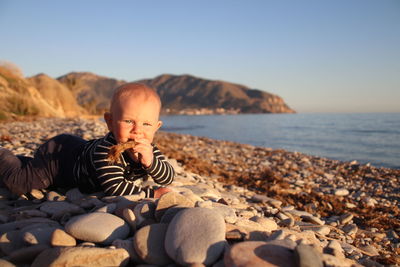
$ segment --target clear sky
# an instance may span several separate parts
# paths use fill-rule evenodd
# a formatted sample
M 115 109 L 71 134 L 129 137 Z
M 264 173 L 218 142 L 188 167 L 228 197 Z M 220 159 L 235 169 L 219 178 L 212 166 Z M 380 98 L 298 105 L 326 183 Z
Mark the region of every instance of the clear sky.
M 228 81 L 267 91 L 279 95 L 293 108 L 299 112 L 400 112 L 400 0 L 317 0 L 313 1 L 259 0 L 242 1 L 204 0 L 200 1 L 182 0 L 117 1 L 87 0 L 34 0 L 0 0 L 0 59 L 13 62 L 23 70 L 25 76 L 31 76 L 43 72 L 55 78 L 73 71 L 89 71 L 97 74 L 128 81 L 154 77 L 161 74 L 189 74 L 207 79 Z

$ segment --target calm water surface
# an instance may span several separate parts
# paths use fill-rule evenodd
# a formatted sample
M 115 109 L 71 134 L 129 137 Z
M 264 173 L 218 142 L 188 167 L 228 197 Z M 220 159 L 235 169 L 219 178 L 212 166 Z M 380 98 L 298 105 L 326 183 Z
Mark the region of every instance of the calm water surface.
M 161 118 L 164 124 L 161 130 L 206 137 L 222 140 L 226 140 L 258 146 L 284 149 L 290 151 L 297 151 L 307 154 L 345 161 L 351 161 L 356 160 L 361 163 L 370 163 L 375 166 L 400 169 L 400 113 L 374 113 L 366 114 L 273 114 L 227 115 L 183 116 L 165 116 Z

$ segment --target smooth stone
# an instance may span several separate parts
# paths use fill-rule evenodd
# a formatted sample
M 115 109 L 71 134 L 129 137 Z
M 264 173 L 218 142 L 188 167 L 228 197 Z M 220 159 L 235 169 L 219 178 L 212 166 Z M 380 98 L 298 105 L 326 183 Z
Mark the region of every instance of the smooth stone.
M 333 255 L 334 256 L 338 258 L 344 258 L 345 256 L 342 248 L 340 244 L 337 240 L 330 240 L 328 244 L 324 249 L 324 253 Z
M 64 230 L 60 229 L 55 229 L 51 235 L 50 244 L 55 247 L 58 246 L 76 246 L 76 239 L 72 236 L 65 232 Z
M 85 196 L 78 188 L 74 188 L 69 190 L 66 193 L 66 197 L 68 201 L 73 202 L 78 201 L 86 197 Z
M 295 248 L 295 257 L 297 264 L 298 267 L 322 267 L 324 266 L 321 255 L 316 249 L 312 246 L 301 244 Z
M 113 240 L 118 239 L 125 239 L 128 235 L 130 231 L 130 228 L 126 222 L 122 219 L 114 215 L 107 213 L 97 212 L 76 216 L 70 219 L 65 226 L 65 231 L 77 239 L 84 241 L 99 243 L 107 245 L 107 244 L 111 244 Z
M 278 200 L 268 197 L 264 195 L 262 195 L 256 194 L 252 196 L 251 201 L 258 203 L 265 203 L 269 204 L 274 207 L 276 208 L 280 208 L 282 204 L 282 202 Z
M 24 247 L 25 243 L 23 239 L 23 235 L 21 231 L 19 230 L 14 230 L 3 234 L 0 237 L 0 248 L 1 252 L 7 255 L 9 255 L 14 251 Z
M 47 201 L 48 202 L 44 202 L 41 206 L 39 210 L 45 212 L 55 218 L 59 218 L 66 213 L 77 214 L 81 214 L 86 212 L 80 207 L 74 204 L 64 201 L 57 201 L 53 202 Z
M 168 255 L 177 263 L 183 265 L 187 265 L 195 263 L 202 263 L 206 265 L 210 265 L 216 261 L 223 251 L 226 243 L 225 238 L 225 222 L 222 216 L 217 212 L 211 209 L 203 208 L 189 208 L 178 213 L 171 222 L 168 227 L 165 239 L 165 248 Z
M 19 264 L 26 263 L 30 263 L 41 253 L 45 250 L 49 248 L 49 245 L 39 244 L 22 248 L 14 251 L 9 255 L 7 256 L 7 260 L 19 265 Z
M 335 195 L 338 196 L 345 196 L 349 195 L 350 192 L 346 189 L 342 188 L 338 189 L 337 188 L 334 192 Z
M 121 248 L 126 250 L 130 256 L 130 260 L 135 263 L 143 263 L 143 262 L 137 253 L 134 247 L 132 238 L 124 240 L 118 239 L 113 241 L 112 245 L 116 247 L 117 248 Z
M 3 267 L 15 267 L 17 266 L 12 263 L 6 260 L 2 259 L 0 259 L 0 266 Z
M 35 209 L 30 209 L 32 210 L 26 210 L 19 212 L 23 215 L 25 215 L 31 217 L 41 217 L 45 218 L 48 217 L 48 214 L 39 210 Z
M 270 232 L 274 231 L 278 229 L 278 226 L 276 222 L 272 219 L 267 218 L 258 216 L 253 216 L 255 217 L 250 218 L 250 220 L 256 222 L 262 226 L 265 230 L 265 231 Z
M 34 190 L 31 190 L 30 194 L 34 199 L 38 199 L 39 200 L 44 198 L 45 196 L 42 191 L 41 191 L 37 189 L 32 189 Z
M 203 198 L 204 197 L 208 198 L 217 199 L 221 198 L 221 194 L 218 191 L 206 184 L 200 183 L 199 183 L 195 185 L 185 185 L 181 187 L 189 189 L 196 195 L 198 195 L 198 196 Z
M 174 192 L 169 192 L 167 193 L 162 195 L 158 201 L 155 213 L 155 217 L 157 221 L 160 221 L 166 210 L 173 206 L 188 207 L 194 207 L 195 202 L 194 204 L 191 200 L 189 200 L 184 196 L 178 193 Z
M 345 225 L 342 229 L 345 233 L 349 235 L 353 235 L 357 233 L 358 229 L 357 225 L 355 224 L 349 224 Z
M 226 205 L 218 203 L 213 202 L 212 204 L 212 208 L 223 216 L 226 223 L 235 223 L 238 219 L 235 210 Z
M 175 216 L 177 214 L 181 211 L 189 208 L 185 207 L 175 206 L 170 208 L 165 212 L 160 221 L 160 223 L 164 223 L 169 224 Z
M 113 214 L 117 207 L 117 204 L 115 203 L 111 203 L 109 204 L 108 204 L 95 210 L 95 212 L 102 212 L 109 213 Z
M 54 191 L 49 191 L 46 196 L 46 200 L 49 201 L 63 201 L 67 198 L 65 196 L 58 193 Z
M 323 221 L 317 217 L 313 216 L 303 216 L 305 215 L 301 216 L 301 217 L 303 220 L 304 221 L 319 225 L 325 225 L 325 221 Z
M 273 242 L 251 241 L 244 241 L 246 242 L 241 242 L 234 245 L 228 250 L 225 253 L 224 258 L 224 262 L 226 267 L 234 267 L 238 266 L 245 267 L 296 267 L 293 250 L 289 249 L 288 247 L 277 244 Z
M 128 208 L 124 208 L 122 212 L 122 216 L 126 222 L 130 225 L 132 231 L 135 231 L 137 227 L 136 217 L 132 209 Z
M 28 226 L 37 223 L 46 224 L 50 226 L 57 226 L 60 224 L 59 223 L 53 220 L 45 218 L 30 218 L 28 219 L 27 219 L 16 221 L 11 222 L 3 224 L 0 225 L 0 234 L 17 229 L 20 229 L 26 226 Z
M 51 240 L 51 237 L 53 233 L 57 228 L 53 227 L 45 227 L 41 228 L 37 228 L 31 229 L 24 231 L 23 235 L 23 239 L 27 244 L 34 245 L 41 244 L 45 245 L 49 245 Z
M 322 254 L 322 258 L 324 263 L 324 266 L 335 267 L 363 267 L 354 261 L 346 258 L 340 259 L 328 254 Z
M 310 227 L 300 227 L 300 229 L 304 231 L 305 230 L 309 230 L 324 236 L 327 236 L 330 232 L 331 231 L 330 227 L 326 226 L 314 226 Z
M 56 266 L 105 266 L 126 266 L 129 261 L 129 255 L 127 251 L 123 249 L 113 249 L 90 247 L 59 247 L 55 248 L 47 249 L 38 255 L 32 263 L 31 267 Z
M 172 261 L 167 254 L 164 247 L 165 237 L 167 230 L 168 225 L 159 223 L 145 226 L 138 230 L 135 235 L 133 241 L 134 246 L 135 250 L 141 259 L 145 262 L 149 264 L 160 265 L 165 265 L 171 263 Z
M 350 213 L 346 213 L 342 215 L 341 215 L 339 219 L 339 220 L 341 224 L 346 224 L 348 223 L 353 219 L 354 215 Z

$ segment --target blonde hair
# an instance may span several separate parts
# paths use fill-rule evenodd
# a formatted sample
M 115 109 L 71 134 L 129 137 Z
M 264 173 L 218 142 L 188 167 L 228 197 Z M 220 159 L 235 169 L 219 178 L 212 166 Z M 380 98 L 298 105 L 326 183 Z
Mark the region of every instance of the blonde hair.
M 154 98 L 158 104 L 159 108 L 159 112 L 161 109 L 161 101 L 159 96 L 156 91 L 152 88 L 144 84 L 135 82 L 133 83 L 128 83 L 121 86 L 115 89 L 111 100 L 110 107 L 110 111 L 112 114 L 116 107 L 116 105 L 121 101 L 119 100 L 125 97 L 135 96 L 139 96 L 144 97 L 145 101 Z

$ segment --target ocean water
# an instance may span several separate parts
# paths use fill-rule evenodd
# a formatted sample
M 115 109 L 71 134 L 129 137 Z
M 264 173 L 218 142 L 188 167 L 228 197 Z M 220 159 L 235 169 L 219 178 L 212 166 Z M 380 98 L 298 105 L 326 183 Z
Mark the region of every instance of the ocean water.
M 355 114 L 253 114 L 231 115 L 177 116 L 161 116 L 164 123 L 161 130 L 166 131 L 207 137 L 220 140 L 225 140 L 252 145 L 277 149 L 281 148 L 290 151 L 297 151 L 302 153 L 344 161 L 351 161 L 355 160 L 363 164 L 369 163 L 374 166 L 400 169 L 400 113 L 359 113 Z

